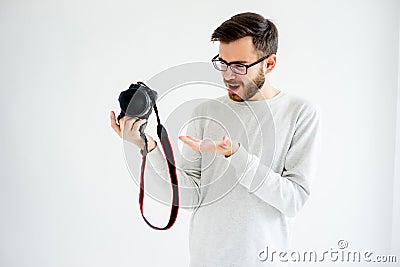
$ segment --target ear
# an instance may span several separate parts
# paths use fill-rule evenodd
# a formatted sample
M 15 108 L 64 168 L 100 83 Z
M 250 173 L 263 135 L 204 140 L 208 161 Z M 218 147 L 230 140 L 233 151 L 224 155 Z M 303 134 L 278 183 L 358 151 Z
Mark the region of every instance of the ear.
M 277 58 L 275 54 L 271 54 L 264 62 L 263 60 L 264 68 L 264 74 L 267 74 L 271 72 L 274 68 L 275 67 Z

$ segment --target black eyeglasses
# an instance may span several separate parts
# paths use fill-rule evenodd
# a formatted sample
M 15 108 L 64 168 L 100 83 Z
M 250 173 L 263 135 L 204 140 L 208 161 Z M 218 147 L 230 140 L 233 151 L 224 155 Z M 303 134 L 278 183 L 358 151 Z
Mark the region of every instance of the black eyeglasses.
M 269 57 L 271 55 L 268 55 L 264 56 L 255 62 L 248 65 L 235 61 L 229 63 L 224 60 L 220 59 L 218 59 L 219 55 L 218 53 L 212 60 L 212 62 L 214 66 L 214 68 L 220 71 L 227 71 L 228 67 L 230 68 L 232 72 L 236 74 L 243 75 L 247 74 L 247 69 L 261 62 L 265 59 Z

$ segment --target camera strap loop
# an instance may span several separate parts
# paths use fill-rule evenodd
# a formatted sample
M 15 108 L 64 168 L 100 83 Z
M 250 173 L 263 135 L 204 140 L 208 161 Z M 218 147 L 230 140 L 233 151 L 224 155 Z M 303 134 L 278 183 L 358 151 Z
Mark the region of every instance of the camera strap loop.
M 144 185 L 144 175 L 146 162 L 146 158 L 148 151 L 148 141 L 144 133 L 141 133 L 141 137 L 144 139 L 145 145 L 143 151 L 141 170 L 140 183 L 139 203 L 142 216 L 144 220 L 148 225 L 154 229 L 159 230 L 166 230 L 170 228 L 175 222 L 178 214 L 179 205 L 179 201 L 178 182 L 177 177 L 174 157 L 171 144 L 169 140 L 167 132 L 164 126 L 160 122 L 158 111 L 155 102 L 153 107 L 156 114 L 157 120 L 157 134 L 161 142 L 162 147 L 167 160 L 168 168 L 171 182 L 172 190 L 172 200 L 170 216 L 168 223 L 165 227 L 158 227 L 151 224 L 145 217 L 143 211 Z

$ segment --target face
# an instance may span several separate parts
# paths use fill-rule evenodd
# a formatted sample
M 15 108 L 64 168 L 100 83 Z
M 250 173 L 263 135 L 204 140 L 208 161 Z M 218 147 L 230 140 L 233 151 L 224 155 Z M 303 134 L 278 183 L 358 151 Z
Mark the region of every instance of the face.
M 257 94 L 264 84 L 265 80 L 264 67 L 264 61 L 248 68 L 246 75 L 239 75 L 232 72 L 230 68 L 225 71 L 221 72 L 223 77 L 224 82 L 228 89 L 228 95 L 232 100 L 241 102 L 252 98 Z M 245 37 L 230 43 L 220 43 L 219 52 L 219 57 L 227 62 L 238 61 L 247 65 L 257 61 L 259 57 L 252 42 L 252 37 L 248 36 Z

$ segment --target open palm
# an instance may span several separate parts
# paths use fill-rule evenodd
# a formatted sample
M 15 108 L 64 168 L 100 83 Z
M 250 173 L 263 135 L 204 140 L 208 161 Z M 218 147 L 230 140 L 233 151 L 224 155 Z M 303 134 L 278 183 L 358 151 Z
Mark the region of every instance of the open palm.
M 221 141 L 205 140 L 204 141 L 196 138 L 192 136 L 179 136 L 179 139 L 182 141 L 194 150 L 198 151 L 203 152 L 218 154 L 229 156 L 236 152 L 236 151 L 239 147 L 239 143 L 236 142 L 230 139 L 226 136 L 223 136 L 223 137 Z

